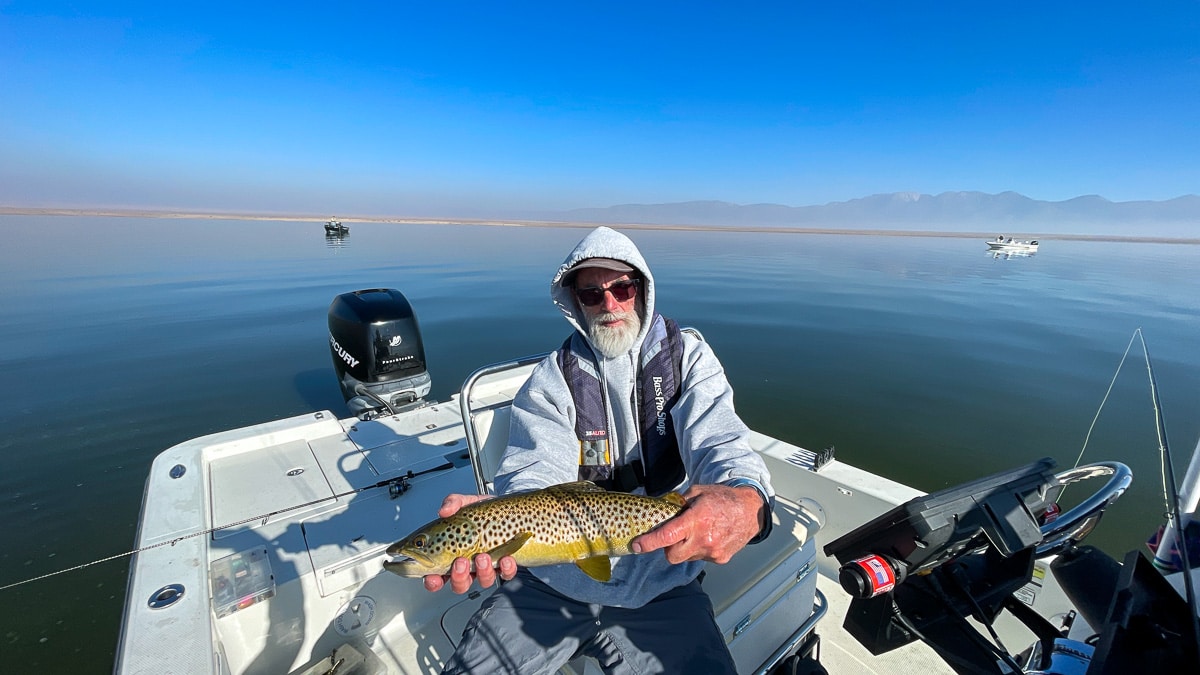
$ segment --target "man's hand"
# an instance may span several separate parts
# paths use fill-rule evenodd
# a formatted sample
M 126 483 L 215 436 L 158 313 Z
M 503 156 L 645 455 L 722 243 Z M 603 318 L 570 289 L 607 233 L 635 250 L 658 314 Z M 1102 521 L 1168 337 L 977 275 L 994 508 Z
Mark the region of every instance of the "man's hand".
M 768 517 L 766 506 L 759 492 L 753 486 L 693 485 L 683 495 L 687 502 L 687 508 L 655 529 L 634 539 L 631 545 L 635 553 L 645 553 L 664 548 L 667 560 L 673 564 L 689 561 L 705 560 L 721 564 L 726 563 L 758 533 Z
M 474 557 L 475 570 L 472 574 L 470 561 L 461 557 L 454 560 L 449 575 L 427 575 L 423 578 L 425 587 L 428 591 L 435 592 L 442 589 L 448 581 L 452 591 L 457 594 L 466 593 L 476 578 L 484 589 L 490 587 L 496 582 L 497 572 L 493 567 L 490 555 L 482 553 Z M 444 500 L 438 512 L 439 517 L 449 517 L 464 506 L 491 498 L 490 496 L 476 495 L 450 494 Z M 512 579 L 517 571 L 516 561 L 510 556 L 505 556 L 499 560 L 499 578 L 506 580 Z

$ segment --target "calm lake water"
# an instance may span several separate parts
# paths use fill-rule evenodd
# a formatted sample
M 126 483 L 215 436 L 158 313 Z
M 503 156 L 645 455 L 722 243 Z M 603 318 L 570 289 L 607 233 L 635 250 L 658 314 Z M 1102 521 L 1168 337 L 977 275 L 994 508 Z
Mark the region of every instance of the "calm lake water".
M 397 287 L 411 300 L 421 323 L 436 399 L 448 398 L 477 366 L 554 348 L 568 328 L 548 299 L 549 276 L 585 229 L 354 223 L 344 239 L 326 239 L 319 223 L 0 216 L 6 237 L 0 255 L 0 460 L 0 586 L 131 550 L 145 477 L 153 456 L 171 445 L 212 432 L 327 408 L 345 416 L 327 344 L 326 311 L 334 295 L 361 288 Z M 993 258 L 979 239 L 836 235 L 630 231 L 657 275 L 661 312 L 700 329 L 724 362 L 742 415 L 753 428 L 812 449 L 835 445 L 838 457 L 929 492 L 1049 455 L 1063 467 L 1072 466 L 1135 329 L 1141 328 L 1149 345 L 1177 474 L 1181 477 L 1200 432 L 1200 245 L 1047 241 L 1031 258 Z M 121 558 L 0 592 L 0 649 L 5 665 L 27 672 L 111 672 L 129 559 Z M 1151 391 L 1139 343 L 1125 364 L 1091 436 L 1084 461 L 1120 460 L 1134 469 L 1135 484 L 1091 538 L 1116 554 L 1143 545 L 1164 511 Z

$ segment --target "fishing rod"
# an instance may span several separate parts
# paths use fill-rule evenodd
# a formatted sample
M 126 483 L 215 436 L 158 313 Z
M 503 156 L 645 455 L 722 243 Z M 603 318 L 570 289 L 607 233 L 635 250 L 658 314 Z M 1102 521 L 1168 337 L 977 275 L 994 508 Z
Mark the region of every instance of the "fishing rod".
M 257 521 L 265 521 L 271 517 L 370 490 L 385 487 L 389 487 L 389 494 L 393 499 L 407 492 L 411 487 L 408 481 L 423 475 L 454 468 L 452 461 L 447 463 L 417 472 L 410 470 L 402 475 L 380 481 L 374 484 L 310 501 L 305 503 L 277 510 L 180 536 L 136 549 L 5 585 L 0 587 L 0 592 L 20 586 L 60 575 L 165 546 L 173 546 L 182 541 Z
M 1158 436 L 1164 486 L 1164 497 L 1167 502 L 1166 525 L 1169 529 L 1173 525 L 1177 531 L 1184 532 L 1184 528 L 1179 524 L 1180 498 L 1179 491 L 1175 481 L 1173 465 L 1160 403 L 1157 384 L 1147 346 L 1139 327 L 1134 333 L 1141 339 L 1149 380 Z M 1180 556 L 1189 617 L 1193 633 L 1193 645 L 1200 651 L 1200 619 L 1197 615 L 1197 599 L 1191 572 L 1192 568 L 1189 558 L 1188 545 L 1185 537 L 1182 545 L 1178 547 Z M 1156 551 L 1155 558 L 1159 559 Z
M 1169 568 L 1173 566 L 1168 559 L 1159 557 L 1158 552 L 1176 547 L 1179 553 L 1185 593 L 1193 636 L 1193 644 L 1200 650 L 1200 620 L 1197 616 L 1197 598 L 1191 572 L 1192 566 L 1189 556 L 1184 523 L 1180 523 L 1181 499 L 1175 479 L 1172 459 L 1160 402 L 1158 387 L 1147 345 L 1141 327 L 1134 331 L 1106 392 L 1088 430 L 1082 447 L 1074 465 L 1078 467 L 1085 452 L 1093 430 L 1120 374 L 1121 370 L 1135 343 L 1140 340 L 1148 375 L 1152 406 L 1154 411 L 1156 432 L 1159 445 L 1160 473 L 1162 480 L 1166 524 L 1152 561 L 1156 568 Z M 1183 533 L 1183 544 L 1175 547 L 1172 535 L 1177 532 Z M 1197 451 L 1200 455 L 1200 442 Z M 1191 489 L 1200 489 L 1194 485 Z

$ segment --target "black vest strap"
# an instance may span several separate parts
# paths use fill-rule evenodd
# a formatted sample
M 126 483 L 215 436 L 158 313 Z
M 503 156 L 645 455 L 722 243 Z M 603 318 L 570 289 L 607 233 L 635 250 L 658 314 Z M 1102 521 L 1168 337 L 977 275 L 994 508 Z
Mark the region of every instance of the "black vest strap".
M 576 433 L 580 443 L 580 480 L 590 480 L 607 489 L 627 492 L 644 485 L 648 494 L 659 495 L 671 490 L 683 480 L 685 472 L 670 413 L 680 397 L 682 354 L 682 337 L 677 323 L 656 313 L 641 349 L 634 405 L 637 412 L 642 460 L 614 467 L 612 462 L 608 416 L 596 361 L 584 338 L 576 332 L 564 342 L 557 355 L 576 408 Z

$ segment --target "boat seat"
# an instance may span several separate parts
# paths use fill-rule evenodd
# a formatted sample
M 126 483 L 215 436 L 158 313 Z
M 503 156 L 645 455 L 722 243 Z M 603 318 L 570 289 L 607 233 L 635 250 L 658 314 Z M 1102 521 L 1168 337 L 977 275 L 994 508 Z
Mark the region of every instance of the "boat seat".
M 484 480 L 480 487 L 480 494 L 493 493 L 493 482 L 500 459 L 505 449 L 508 435 L 507 430 L 510 424 L 512 405 L 484 409 L 477 412 L 472 422 L 476 429 L 481 445 L 477 454 L 480 462 L 478 469 Z
M 513 398 L 527 380 L 535 366 L 549 354 L 540 354 L 481 368 L 470 375 L 461 388 L 459 400 L 470 459 L 474 470 L 478 494 L 492 494 L 494 490 L 493 482 L 502 456 L 507 446 Z

